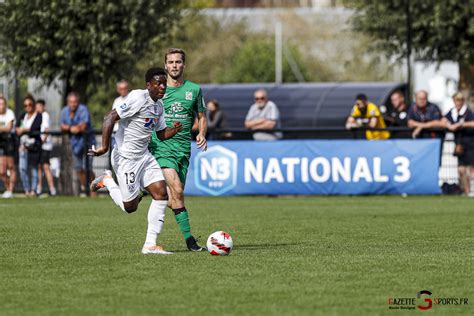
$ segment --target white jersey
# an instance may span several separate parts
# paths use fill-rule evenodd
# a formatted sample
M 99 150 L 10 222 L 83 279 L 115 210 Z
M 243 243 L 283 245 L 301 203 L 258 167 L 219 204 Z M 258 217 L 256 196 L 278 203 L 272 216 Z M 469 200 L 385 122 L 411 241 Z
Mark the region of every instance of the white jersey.
M 119 124 L 119 128 L 115 136 L 117 152 L 123 157 L 131 159 L 142 157 L 148 152 L 148 145 L 150 141 L 152 132 L 162 130 L 166 128 L 166 124 L 164 118 L 164 108 L 161 100 L 153 101 L 149 95 L 148 90 L 133 90 L 128 95 L 123 103 L 114 107 L 120 118 Z

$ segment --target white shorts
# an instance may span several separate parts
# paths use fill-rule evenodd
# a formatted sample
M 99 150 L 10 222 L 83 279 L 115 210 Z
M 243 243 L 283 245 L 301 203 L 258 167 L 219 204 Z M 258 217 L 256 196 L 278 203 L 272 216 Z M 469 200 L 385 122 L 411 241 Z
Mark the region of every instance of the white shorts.
M 155 158 L 148 152 L 142 157 L 133 159 L 125 158 L 118 154 L 115 148 L 112 152 L 112 166 L 116 175 L 122 196 L 123 202 L 127 202 L 136 198 L 139 194 L 141 189 L 145 188 L 151 184 L 160 181 L 164 181 L 164 177 L 162 171 Z

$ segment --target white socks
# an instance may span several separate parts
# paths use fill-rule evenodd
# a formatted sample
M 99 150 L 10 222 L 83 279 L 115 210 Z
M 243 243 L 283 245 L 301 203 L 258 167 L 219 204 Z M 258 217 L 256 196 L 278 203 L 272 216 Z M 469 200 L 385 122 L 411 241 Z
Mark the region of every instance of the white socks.
M 122 211 L 126 212 L 124 206 L 120 189 L 113 179 L 113 178 L 106 177 L 104 180 L 105 185 L 108 190 L 109 194 L 117 206 L 121 208 Z
M 144 246 L 147 247 L 151 247 L 156 246 L 156 242 L 158 235 L 162 230 L 164 222 L 165 214 L 165 210 L 167 206 L 167 200 L 152 200 L 148 213 L 148 227 L 146 236 L 146 240 Z

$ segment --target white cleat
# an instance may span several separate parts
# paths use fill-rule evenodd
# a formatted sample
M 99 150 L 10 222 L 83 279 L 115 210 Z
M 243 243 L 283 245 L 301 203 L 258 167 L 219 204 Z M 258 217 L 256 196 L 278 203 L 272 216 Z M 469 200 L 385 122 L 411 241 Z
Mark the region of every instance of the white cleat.
M 145 245 L 142 249 L 142 254 L 157 254 L 168 255 L 173 254 L 173 252 L 169 252 L 164 250 L 163 249 L 161 246 L 157 246 L 145 247 Z

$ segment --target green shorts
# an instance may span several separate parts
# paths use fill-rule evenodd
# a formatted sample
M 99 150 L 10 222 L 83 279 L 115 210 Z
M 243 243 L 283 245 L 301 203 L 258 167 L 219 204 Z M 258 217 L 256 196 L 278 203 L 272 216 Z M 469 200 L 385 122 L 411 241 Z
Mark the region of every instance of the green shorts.
M 166 168 L 170 168 L 175 169 L 177 173 L 183 186 L 185 185 L 188 170 L 189 162 L 189 157 L 187 156 L 182 156 L 178 157 L 155 157 L 158 163 L 162 169 Z

